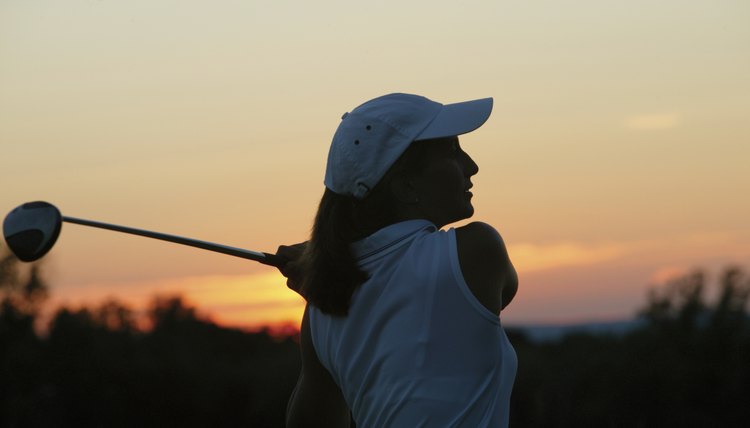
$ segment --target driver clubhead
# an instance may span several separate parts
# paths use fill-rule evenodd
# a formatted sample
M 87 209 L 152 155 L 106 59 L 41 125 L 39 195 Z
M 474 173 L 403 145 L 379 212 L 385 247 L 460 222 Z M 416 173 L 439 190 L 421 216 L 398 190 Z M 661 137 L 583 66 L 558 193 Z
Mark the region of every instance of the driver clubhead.
M 62 216 L 59 210 L 52 204 L 41 201 L 24 203 L 10 212 L 5 218 L 3 224 L 3 234 L 9 248 L 17 258 L 25 262 L 31 262 L 40 259 L 54 246 L 62 227 Z

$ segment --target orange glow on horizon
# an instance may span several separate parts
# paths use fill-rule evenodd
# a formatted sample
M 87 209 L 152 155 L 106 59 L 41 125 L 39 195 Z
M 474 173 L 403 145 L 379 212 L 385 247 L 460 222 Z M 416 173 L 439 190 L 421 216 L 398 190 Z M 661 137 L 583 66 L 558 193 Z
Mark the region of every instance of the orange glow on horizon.
M 200 315 L 225 326 L 253 330 L 269 327 L 273 329 L 288 329 L 288 326 L 299 326 L 304 309 L 304 300 L 286 287 L 284 278 L 275 270 L 248 275 L 230 276 L 208 276 L 177 278 L 163 280 L 110 284 L 92 284 L 68 290 L 66 299 L 55 298 L 53 289 L 53 306 L 68 305 L 76 307 L 87 305 L 96 306 L 109 299 L 115 300 L 138 312 L 144 311 L 156 296 L 181 296 L 187 304 L 196 306 Z M 114 288 L 124 291 L 115 295 L 111 292 Z

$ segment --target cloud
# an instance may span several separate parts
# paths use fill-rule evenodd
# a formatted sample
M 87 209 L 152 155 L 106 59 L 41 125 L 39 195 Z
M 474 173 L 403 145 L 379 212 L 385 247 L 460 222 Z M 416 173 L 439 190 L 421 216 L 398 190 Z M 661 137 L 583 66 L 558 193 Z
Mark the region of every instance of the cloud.
M 649 283 L 656 285 L 663 285 L 668 283 L 687 274 L 690 270 L 688 267 L 682 266 L 671 265 L 667 266 L 661 267 L 654 271 L 649 278 Z
M 678 236 L 660 237 L 628 241 L 615 241 L 596 243 L 569 241 L 545 244 L 521 243 L 509 245 L 508 251 L 514 264 L 519 271 L 537 271 L 560 268 L 589 266 L 609 262 L 613 262 L 619 265 L 653 265 L 649 279 L 653 283 L 663 283 L 687 273 L 693 268 L 719 268 L 734 261 L 735 264 L 750 258 L 750 233 L 734 232 L 696 232 Z
M 589 245 L 578 243 L 559 243 L 548 245 L 522 244 L 511 245 L 508 250 L 517 269 L 525 271 L 532 271 L 572 266 L 585 266 L 615 259 L 625 254 L 627 250 L 624 245 L 612 244 Z
M 681 116 L 676 113 L 665 113 L 663 114 L 654 114 L 633 116 L 626 119 L 626 127 L 630 129 L 639 130 L 646 130 L 669 129 L 676 127 L 681 122 Z

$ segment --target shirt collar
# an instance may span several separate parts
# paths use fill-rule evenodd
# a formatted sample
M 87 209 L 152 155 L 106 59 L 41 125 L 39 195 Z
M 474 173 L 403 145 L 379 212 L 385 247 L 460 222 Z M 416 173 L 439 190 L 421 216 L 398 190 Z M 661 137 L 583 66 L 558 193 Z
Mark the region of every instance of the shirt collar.
M 409 220 L 393 224 L 385 227 L 365 238 L 352 244 L 352 249 L 356 258 L 362 260 L 387 249 L 393 248 L 403 243 L 407 242 L 419 232 L 426 230 L 433 231 L 437 230 L 436 226 L 428 220 L 418 219 L 416 220 Z

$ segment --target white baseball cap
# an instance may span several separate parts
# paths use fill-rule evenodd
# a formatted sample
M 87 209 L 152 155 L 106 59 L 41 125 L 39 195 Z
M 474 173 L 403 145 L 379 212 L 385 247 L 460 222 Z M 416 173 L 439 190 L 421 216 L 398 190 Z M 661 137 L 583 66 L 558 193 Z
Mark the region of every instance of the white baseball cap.
M 329 152 L 324 182 L 326 187 L 336 193 L 362 199 L 369 193 L 412 142 L 416 141 L 461 135 L 479 128 L 490 116 L 493 104 L 493 98 L 487 98 L 445 105 L 417 95 L 394 93 L 370 100 L 342 116 L 342 121 L 335 132 Z

